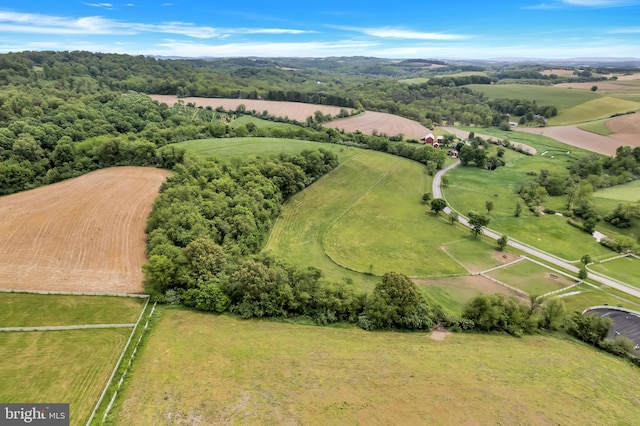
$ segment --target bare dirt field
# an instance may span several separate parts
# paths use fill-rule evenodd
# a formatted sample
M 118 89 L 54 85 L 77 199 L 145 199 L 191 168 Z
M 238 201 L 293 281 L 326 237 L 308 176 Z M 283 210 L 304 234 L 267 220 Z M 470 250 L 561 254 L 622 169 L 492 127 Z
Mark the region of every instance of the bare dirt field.
M 562 75 L 573 75 L 574 70 L 570 69 L 549 69 L 541 71 L 541 74 L 545 75 L 549 75 L 554 74 L 559 76 Z
M 206 107 L 209 106 L 213 108 L 222 107 L 226 110 L 234 110 L 243 103 L 248 111 L 254 110 L 258 112 L 268 111 L 272 115 L 286 117 L 300 121 L 305 121 L 309 116 L 313 116 L 316 111 L 320 111 L 324 114 L 339 115 L 341 107 L 312 104 L 293 102 L 286 102 L 259 100 L 243 99 L 213 98 L 189 97 L 182 98 L 172 95 L 148 95 L 154 100 L 171 105 L 180 100 L 186 103 L 193 103 L 198 106 Z
M 610 137 L 625 144 L 634 147 L 640 146 L 640 113 L 635 113 L 621 116 L 610 119 L 605 124 L 606 128 L 614 133 Z
M 371 134 L 375 131 L 379 134 L 383 133 L 389 136 L 393 136 L 403 134 L 405 138 L 412 138 L 419 139 L 432 131 L 415 121 L 395 115 L 386 113 L 368 111 L 360 115 L 327 123 L 323 126 L 353 132 L 358 130 L 366 134 Z
M 519 128 L 518 131 L 543 135 L 567 144 L 605 155 L 615 156 L 616 150 L 621 144 L 619 140 L 614 136 L 607 137 L 583 130 L 574 125 L 559 126 L 540 128 Z M 640 139 L 636 136 L 634 141 L 625 142 L 625 144 L 633 146 L 640 146 Z
M 137 167 L 116 167 L 93 172 L 77 178 L 0 198 L 0 287 L 12 289 L 87 292 L 134 293 L 143 291 L 141 266 L 145 261 L 145 239 L 144 228 L 148 214 L 161 184 L 170 173 L 161 169 Z

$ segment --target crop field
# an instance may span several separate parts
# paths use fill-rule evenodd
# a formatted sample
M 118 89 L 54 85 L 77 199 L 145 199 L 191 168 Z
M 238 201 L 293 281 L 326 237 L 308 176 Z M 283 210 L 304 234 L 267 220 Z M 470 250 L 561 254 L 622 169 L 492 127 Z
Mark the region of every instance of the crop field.
M 344 161 L 360 151 L 358 148 L 348 147 L 339 145 L 308 141 L 277 138 L 244 137 L 246 138 L 225 138 L 201 139 L 177 143 L 176 145 L 184 148 L 189 152 L 193 153 L 203 158 L 213 157 L 224 158 L 240 158 L 244 159 L 277 155 L 281 153 L 290 154 L 296 154 L 309 149 L 313 150 L 321 148 L 332 151 L 338 155 L 340 161 Z
M 71 425 L 85 425 L 132 330 L 127 328 L 84 329 L 41 331 L 10 331 L 0 332 L 0 378 L 0 402 L 21 402 L 30 401 L 70 403 Z M 139 298 L 99 296 L 49 295 L 22 293 L 0 293 L 0 327 L 57 326 L 79 326 L 89 324 L 134 324 L 137 320 L 145 301 Z
M 623 144 L 612 136 L 605 136 L 581 129 L 575 125 L 569 125 L 565 126 L 557 126 L 541 128 L 529 128 L 523 127 L 519 128 L 517 133 L 521 134 L 526 133 L 546 136 L 569 145 L 569 149 L 579 148 L 593 152 L 609 156 L 615 156 L 616 149 Z
M 119 323 L 126 324 L 135 323 L 145 301 L 141 298 L 96 296 L 60 295 L 49 295 L 25 293 L 0 293 L 0 327 L 53 326 L 61 325 L 106 324 Z
M 222 107 L 226 110 L 234 110 L 240 105 L 244 105 L 248 111 L 254 110 L 258 112 L 268 111 L 269 114 L 276 116 L 287 117 L 301 122 L 305 121 L 307 117 L 313 116 L 316 111 L 320 111 L 325 115 L 330 114 L 334 116 L 340 114 L 341 107 L 312 104 L 293 102 L 284 102 L 260 100 L 242 99 L 212 98 L 191 97 L 179 98 L 173 95 L 148 95 L 154 100 L 171 106 L 179 100 L 181 100 L 185 103 L 192 103 L 197 106 L 217 108 Z
M 640 142 L 638 136 L 640 133 L 640 113 L 636 113 L 632 114 L 628 114 L 607 120 L 605 124 L 606 128 L 613 133 L 611 137 L 619 141 L 621 145 L 640 146 Z
M 627 257 L 600 263 L 597 263 L 589 266 L 589 269 L 598 272 L 616 279 L 636 288 L 640 289 L 640 260 L 634 257 Z
M 117 403 L 114 423 L 119 425 L 172 424 L 394 424 L 400 419 L 408 424 L 633 424 L 637 418 L 637 394 L 632 391 L 640 380 L 640 371 L 624 361 L 576 341 L 540 336 L 514 337 L 467 334 L 453 334 L 440 341 L 431 340 L 426 333 L 372 333 L 353 328 L 315 327 L 202 314 L 176 309 L 164 309 L 159 323 L 143 348 L 122 402 Z
M 144 229 L 147 217 L 160 185 L 171 172 L 155 168 L 133 167 L 117 167 L 96 171 L 80 177 L 28 191 L 3 197 L 0 206 L 0 282 L 3 288 L 86 292 L 131 293 L 142 291 L 142 275 L 141 266 L 145 260 L 145 238 Z
M 266 248 L 291 263 L 319 266 L 331 279 L 341 279 L 346 269 L 332 262 L 330 258 L 349 269 L 379 275 L 389 271 L 401 272 L 415 276 L 435 276 L 466 273 L 465 269 L 438 247 L 442 242 L 459 239 L 465 234 L 430 213 L 420 202 L 422 194 L 431 190 L 431 178 L 421 164 L 378 152 L 365 151 L 343 164 L 306 190 L 290 199 L 284 206 L 282 212 L 273 229 Z
M 372 134 L 376 132 L 379 134 L 385 134 L 389 136 L 394 136 L 402 134 L 406 138 L 419 139 L 432 131 L 414 120 L 412 120 L 392 114 L 371 111 L 367 111 L 362 114 L 352 117 L 336 120 L 328 123 L 324 123 L 323 126 L 350 132 L 354 132 L 358 130 L 366 134 Z
M 545 267 L 527 260 L 523 260 L 507 267 L 495 270 L 486 274 L 521 290 L 532 296 L 539 296 L 554 291 L 559 290 L 575 283 L 575 281 L 551 271 Z
M 618 76 L 616 81 L 610 80 L 603 82 L 566 83 L 557 84 L 555 87 L 564 88 L 570 88 L 579 91 L 590 91 L 594 85 L 598 87 L 597 93 L 604 95 L 615 97 L 632 101 L 640 101 L 640 75 L 636 74 L 634 75 L 626 75 Z

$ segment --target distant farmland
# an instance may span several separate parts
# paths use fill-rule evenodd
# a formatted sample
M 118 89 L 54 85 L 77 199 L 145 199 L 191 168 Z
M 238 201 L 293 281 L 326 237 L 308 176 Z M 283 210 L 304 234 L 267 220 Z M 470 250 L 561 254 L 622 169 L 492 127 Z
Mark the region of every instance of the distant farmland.
M 312 104 L 293 102 L 287 102 L 244 99 L 210 98 L 193 97 L 179 98 L 173 95 L 148 95 L 153 99 L 159 102 L 171 105 L 180 100 L 186 103 L 193 103 L 198 106 L 215 108 L 221 107 L 227 110 L 234 110 L 240 105 L 244 105 L 248 111 L 254 110 L 260 113 L 266 110 L 272 115 L 276 116 L 287 117 L 301 122 L 305 121 L 307 117 L 313 116 L 316 111 L 320 111 L 324 114 L 338 115 L 343 107 Z
M 389 136 L 394 136 L 402 134 L 406 138 L 410 138 L 419 139 L 432 131 L 414 120 L 407 119 L 396 115 L 385 113 L 368 111 L 360 115 L 338 120 L 323 124 L 327 127 L 344 130 L 348 132 L 354 132 L 358 130 L 366 134 L 372 134 L 375 132 Z

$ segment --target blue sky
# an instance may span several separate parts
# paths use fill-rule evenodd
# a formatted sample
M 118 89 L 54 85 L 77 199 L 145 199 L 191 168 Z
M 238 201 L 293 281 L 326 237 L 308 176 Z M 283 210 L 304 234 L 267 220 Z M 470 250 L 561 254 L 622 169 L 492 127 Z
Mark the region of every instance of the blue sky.
M 121 1 L 19 0 L 1 0 L 0 5 L 0 52 L 31 50 L 82 50 L 149 55 L 202 57 L 257 56 L 294 56 L 315 57 L 360 55 L 393 58 L 487 59 L 502 58 L 640 57 L 640 0 L 565 0 L 491 1 L 463 0 L 421 1 L 333 0 L 311 1 L 128 0 Z

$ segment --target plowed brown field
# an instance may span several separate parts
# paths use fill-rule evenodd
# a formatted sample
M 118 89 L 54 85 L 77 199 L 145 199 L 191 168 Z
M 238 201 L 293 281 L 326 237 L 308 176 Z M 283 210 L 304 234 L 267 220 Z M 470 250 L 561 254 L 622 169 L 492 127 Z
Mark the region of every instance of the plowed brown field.
M 419 139 L 432 131 L 415 121 L 392 114 L 368 111 L 360 115 L 327 123 L 323 126 L 347 131 L 348 132 L 354 132 L 358 130 L 366 134 L 371 134 L 375 131 L 380 134 L 384 133 L 389 136 L 393 136 L 402 134 L 407 138 L 412 138 Z
M 614 134 L 608 137 L 600 135 L 583 130 L 574 125 L 569 125 L 565 126 L 557 126 L 541 128 L 533 128 L 519 127 L 518 131 L 543 135 L 567 144 L 605 155 L 611 156 L 615 156 L 616 150 L 621 144 Z M 626 145 L 640 146 L 640 140 L 636 139 L 635 145 L 631 141 L 623 143 Z
M 243 103 L 248 111 L 254 110 L 259 112 L 266 111 L 275 116 L 286 117 L 300 121 L 305 121 L 309 116 L 313 116 L 316 111 L 320 111 L 324 114 L 336 115 L 340 113 L 341 107 L 312 104 L 293 102 L 286 102 L 259 100 L 243 99 L 209 98 L 193 97 L 179 98 L 173 95 L 149 95 L 153 100 L 170 105 L 172 105 L 180 99 L 186 103 L 193 103 L 198 106 L 206 107 L 209 106 L 213 108 L 222 107 L 226 110 L 234 110 Z
M 145 260 L 145 239 L 144 228 L 147 216 L 161 184 L 170 173 L 161 169 L 137 167 L 116 167 L 97 171 L 71 180 L 0 198 L 0 288 L 86 292 L 133 293 L 143 291 L 141 267 Z
M 635 113 L 621 116 L 610 119 L 604 124 L 608 129 L 614 133 L 610 137 L 632 147 L 636 147 L 640 146 L 640 113 Z

